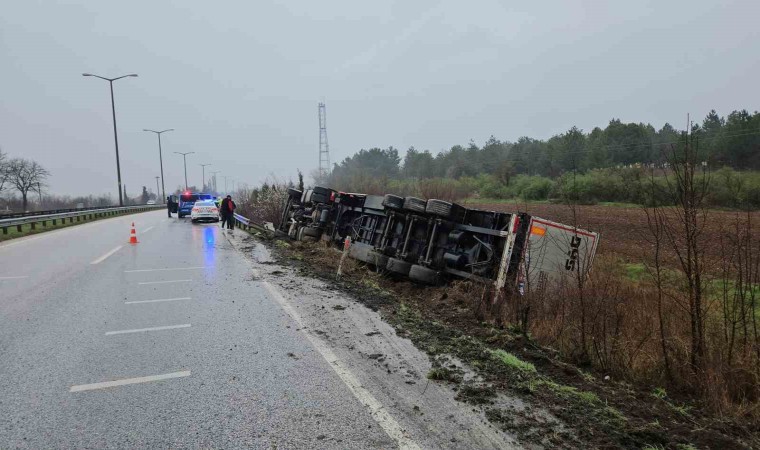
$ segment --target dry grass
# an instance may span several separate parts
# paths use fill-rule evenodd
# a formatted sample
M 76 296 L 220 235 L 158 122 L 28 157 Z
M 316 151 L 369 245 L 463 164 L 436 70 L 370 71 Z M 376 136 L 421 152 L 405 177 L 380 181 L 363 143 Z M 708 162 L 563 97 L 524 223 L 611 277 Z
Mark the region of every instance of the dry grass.
M 706 370 L 696 372 L 690 362 L 689 346 L 691 333 L 689 318 L 679 299 L 677 280 L 666 291 L 662 301 L 662 328 L 658 311 L 658 291 L 651 280 L 644 276 L 639 279 L 633 279 L 618 260 L 603 256 L 596 259 L 594 270 L 586 283 L 580 287 L 571 280 L 558 283 L 540 298 L 522 298 L 522 304 L 510 301 L 502 312 L 502 321 L 515 324 L 518 307 L 529 307 L 528 330 L 533 340 L 557 350 L 568 359 L 580 365 L 589 365 L 615 378 L 658 386 L 668 386 L 668 391 L 678 392 L 701 399 L 701 403 L 714 412 L 760 426 L 760 379 L 756 354 L 748 336 L 748 345 L 739 351 L 736 347 L 729 362 L 730 349 L 718 308 L 712 309 L 706 330 L 708 348 Z

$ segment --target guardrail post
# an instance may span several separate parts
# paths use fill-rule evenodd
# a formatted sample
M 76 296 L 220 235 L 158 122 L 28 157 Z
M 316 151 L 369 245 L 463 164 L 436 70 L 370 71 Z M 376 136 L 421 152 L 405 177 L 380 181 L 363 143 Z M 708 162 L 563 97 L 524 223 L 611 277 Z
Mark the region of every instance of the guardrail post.
M 6 235 L 8 234 L 8 228 L 6 227 L 2 227 L 3 231 L 3 234 Z
M 42 226 L 44 227 L 48 226 L 46 224 L 46 222 L 44 219 L 42 222 Z
M 52 225 L 55 226 L 57 225 L 57 221 L 56 219 L 52 219 Z
M 17 225 L 17 232 L 21 233 L 22 231 L 22 225 Z
M 31 230 L 35 230 L 36 229 L 35 224 L 36 226 L 35 222 L 31 222 L 30 225 Z

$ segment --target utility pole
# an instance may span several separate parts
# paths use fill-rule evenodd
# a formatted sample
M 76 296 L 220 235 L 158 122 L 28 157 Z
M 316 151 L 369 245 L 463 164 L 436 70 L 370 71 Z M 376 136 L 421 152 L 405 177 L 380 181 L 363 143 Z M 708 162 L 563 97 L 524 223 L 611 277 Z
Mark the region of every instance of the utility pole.
M 42 200 L 41 187 L 41 183 L 39 182 L 37 182 L 37 187 L 38 189 L 40 209 L 42 209 Z
M 202 168 L 203 179 L 202 186 L 202 190 L 205 191 L 206 189 L 205 169 L 206 165 L 207 166 L 213 165 L 211 164 L 199 164 Z
M 196 152 L 175 152 L 173 153 L 179 154 L 183 156 L 184 167 L 185 183 L 185 190 L 189 189 L 188 188 L 187 175 L 186 161 L 186 157 L 188 154 L 192 154 Z
M 157 185 L 157 189 L 156 196 L 158 196 L 160 191 L 159 190 L 159 176 L 157 176 L 155 177 Z M 166 200 L 164 197 L 164 202 L 165 204 Z
M 147 129 L 143 129 L 143 131 L 155 133 L 158 137 L 159 150 L 160 162 L 160 168 L 162 191 L 161 189 L 163 199 L 163 203 L 166 203 L 166 198 L 165 189 L 163 168 L 162 159 L 161 136 L 161 134 L 167 132 L 174 131 L 174 129 L 169 129 L 158 131 Z M 157 196 L 158 194 L 158 188 L 157 190 Z
M 223 176 L 223 177 L 225 181 L 225 196 L 228 192 L 228 176 Z
M 326 127 L 326 110 L 325 103 L 320 102 L 318 106 L 319 132 L 319 169 L 318 169 L 320 177 L 326 177 L 330 171 L 329 147 L 328 143 Z
M 118 187 L 120 206 L 124 206 L 122 194 L 122 186 L 120 170 L 120 165 L 118 144 L 117 131 L 115 112 L 115 107 L 113 89 L 113 82 L 122 78 L 129 77 L 137 77 L 137 74 L 130 74 L 114 78 L 108 78 L 88 73 L 81 74 L 86 77 L 94 77 L 109 81 L 112 106 L 112 111 L 114 135 L 117 167 L 117 173 Z

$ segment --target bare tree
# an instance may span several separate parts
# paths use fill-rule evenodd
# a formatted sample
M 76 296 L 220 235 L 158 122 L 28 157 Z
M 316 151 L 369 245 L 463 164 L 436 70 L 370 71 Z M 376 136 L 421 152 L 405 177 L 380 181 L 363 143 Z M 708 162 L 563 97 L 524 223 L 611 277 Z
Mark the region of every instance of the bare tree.
M 20 158 L 15 158 L 9 162 L 9 183 L 20 192 L 22 197 L 22 208 L 26 212 L 28 204 L 28 192 L 38 192 L 44 184 L 49 174 L 47 170 L 35 161 L 28 160 Z
M 0 193 L 1 195 L 5 187 L 6 182 L 8 182 L 9 176 L 9 161 L 6 154 L 2 152 L 2 149 L 0 149 Z
M 687 300 L 691 329 L 691 364 L 695 373 L 699 374 L 703 372 L 706 353 L 705 322 L 707 305 L 705 292 L 707 282 L 705 278 L 706 266 L 705 246 L 703 230 L 709 218 L 706 200 L 709 190 L 711 177 L 705 166 L 699 163 L 697 141 L 685 132 L 683 145 L 671 146 L 670 153 L 666 155 L 671 174 L 665 174 L 666 192 L 668 197 L 674 204 L 667 213 L 662 215 L 664 235 L 685 277 L 686 287 L 684 294 Z

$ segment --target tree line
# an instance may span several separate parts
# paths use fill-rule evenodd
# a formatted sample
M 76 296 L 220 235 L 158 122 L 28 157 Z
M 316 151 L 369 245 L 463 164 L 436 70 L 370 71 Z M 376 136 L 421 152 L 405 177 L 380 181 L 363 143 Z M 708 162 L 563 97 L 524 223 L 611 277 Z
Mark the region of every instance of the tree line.
M 585 172 L 592 169 L 649 165 L 662 165 L 666 163 L 665 153 L 670 146 L 678 142 L 683 131 L 667 123 L 658 130 L 650 124 L 638 123 L 624 123 L 618 119 L 612 119 L 604 129 L 597 127 L 587 133 L 576 127 L 545 140 L 521 136 L 516 142 L 502 141 L 492 136 L 481 146 L 471 141 L 468 146 L 456 145 L 435 155 L 429 150 L 418 150 L 411 146 L 402 159 L 398 149 L 392 147 L 364 149 L 334 165 L 329 181 L 337 185 L 355 177 L 383 177 L 395 179 L 411 178 L 418 179 L 475 177 L 482 174 L 492 175 L 508 186 L 512 176 L 522 174 L 555 178 L 569 171 Z M 698 159 L 714 167 L 726 166 L 741 170 L 760 170 L 760 112 L 750 113 L 746 110 L 734 111 L 724 118 L 712 109 L 701 123 L 692 124 L 689 131 L 697 144 Z

